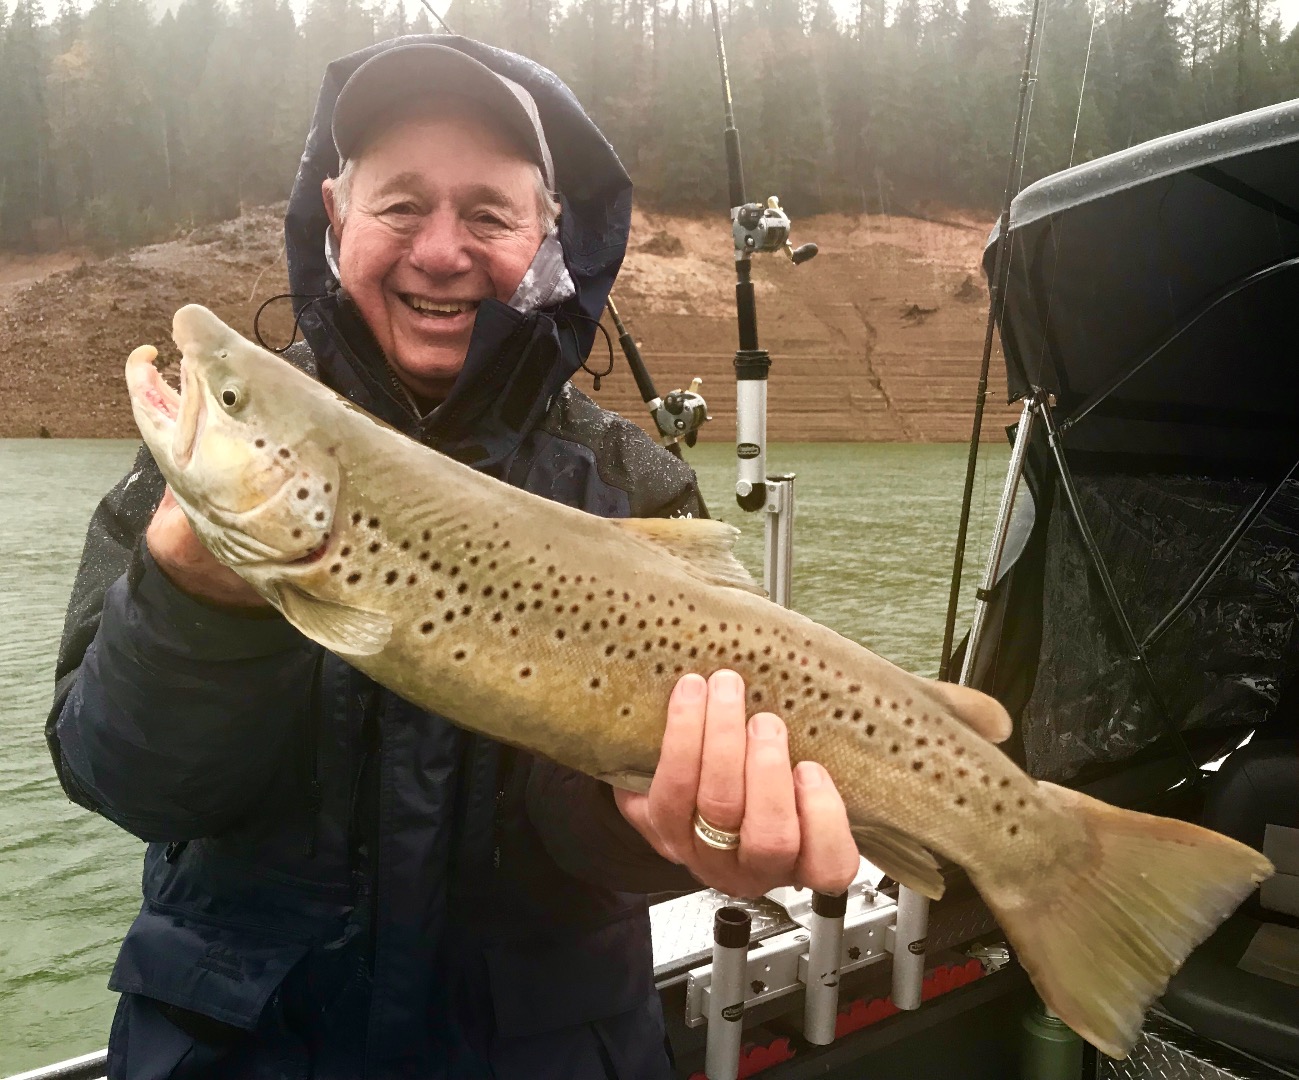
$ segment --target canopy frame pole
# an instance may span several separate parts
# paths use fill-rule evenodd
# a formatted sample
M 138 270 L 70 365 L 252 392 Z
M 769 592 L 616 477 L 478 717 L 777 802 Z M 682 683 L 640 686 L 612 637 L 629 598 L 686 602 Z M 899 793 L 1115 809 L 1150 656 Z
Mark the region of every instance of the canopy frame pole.
M 1062 434 L 1080 422 L 1111 395 L 1158 357 L 1161 353 L 1194 327 L 1204 317 L 1221 304 L 1243 291 L 1276 275 L 1299 267 L 1299 256 L 1285 259 L 1249 273 L 1233 282 L 1211 297 L 1183 323 L 1129 368 L 1113 377 L 1103 386 L 1094 392 L 1068 417 L 1058 422 Z
M 1155 680 L 1143 648 L 1137 641 L 1102 554 L 1083 511 L 1071 471 L 1064 453 L 1062 434 L 1056 424 L 1047 393 L 1036 387 L 1034 393 L 1040 396 L 1038 411 L 1047 434 L 1048 443 L 1072 518 L 1077 528 L 1092 567 L 1100 580 L 1112 614 L 1131 662 L 1136 665 L 1161 721 L 1175 748 L 1184 759 L 1187 782 L 1195 784 L 1201 777 L 1200 767 L 1175 724 Z
M 1018 424 L 982 583 L 976 592 L 976 604 L 959 681 L 959 685 L 970 686 L 976 653 L 984 633 L 990 599 L 999 577 L 1011 520 L 1035 424 L 1038 397 L 1035 391 L 1024 399 L 1020 420 Z
M 1187 591 L 1148 634 L 1141 644 L 1143 650 L 1147 649 L 1162 637 L 1166 632 L 1198 597 L 1234 551 L 1247 531 L 1299 468 L 1298 458 L 1280 479 L 1260 493 L 1254 502 L 1242 515 L 1204 569 Z

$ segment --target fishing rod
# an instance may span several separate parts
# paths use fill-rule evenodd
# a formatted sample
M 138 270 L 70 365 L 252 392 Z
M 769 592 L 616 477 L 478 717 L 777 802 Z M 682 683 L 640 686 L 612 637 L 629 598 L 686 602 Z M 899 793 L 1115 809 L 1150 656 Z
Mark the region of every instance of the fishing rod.
M 434 9 L 429 0 L 421 0 L 422 4 L 425 8 L 433 17 L 445 33 L 452 34 L 453 32 L 438 12 Z
M 943 681 L 950 681 L 953 640 L 960 597 L 960 590 L 983 418 L 987 395 L 990 363 L 996 330 L 1001 321 L 1010 269 L 1009 241 L 1011 206 L 1018 192 L 1024 164 L 1028 115 L 1037 78 L 1038 53 L 1037 44 L 1044 10 L 1041 0 L 1033 0 L 1020 80 L 1019 101 L 997 238 L 988 312 L 975 405 L 973 427 L 969 449 L 938 677 Z M 972 635 L 968 640 L 967 650 L 975 643 Z
M 605 304 L 615 326 L 620 345 L 631 369 L 633 378 L 658 431 L 662 444 L 678 458 L 682 458 L 681 441 L 689 448 L 695 445 L 700 426 L 711 419 L 704 399 L 699 392 L 702 385 L 701 378 L 695 377 L 687 390 L 676 389 L 663 396 L 659 395 L 637 344 L 622 320 L 611 294 Z
M 736 277 L 736 302 L 739 345 L 734 360 L 737 382 L 736 446 L 737 458 L 736 499 L 740 508 L 751 513 L 768 507 L 766 461 L 767 380 L 771 362 L 768 352 L 759 346 L 755 295 L 750 273 L 753 255 L 783 251 L 796 266 L 812 259 L 820 249 L 812 242 L 793 248 L 790 242 L 791 221 L 774 195 L 764 204 L 747 202 L 738 132 L 735 124 L 732 95 L 717 0 L 710 1 L 724 108 L 724 139 Z M 774 600 L 788 607 L 788 591 L 775 588 L 770 573 L 766 587 Z M 768 529 L 768 569 L 772 569 L 771 536 L 775 530 Z

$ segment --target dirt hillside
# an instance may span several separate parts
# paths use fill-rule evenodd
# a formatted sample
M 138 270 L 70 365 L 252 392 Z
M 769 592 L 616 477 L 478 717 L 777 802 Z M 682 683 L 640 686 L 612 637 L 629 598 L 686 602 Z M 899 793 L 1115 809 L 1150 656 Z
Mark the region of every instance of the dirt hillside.
M 768 436 L 776 440 L 954 441 L 967 439 L 987 302 L 978 266 L 987 224 L 971 218 L 947 225 L 902 218 L 826 215 L 795 222 L 795 242 L 818 241 L 821 255 L 799 268 L 778 256 L 755 261 L 761 345 L 773 355 Z M 202 302 L 247 335 L 259 304 L 286 289 L 279 206 L 97 262 L 74 253 L 22 259 L 0 256 L 0 437 L 129 437 L 135 434 L 121 373 L 126 354 L 139 343 L 152 342 L 167 356 L 171 314 L 185 302 Z M 734 272 L 724 222 L 638 213 L 615 297 L 662 393 L 702 376 L 713 419 L 704 437 L 726 441 L 734 438 Z M 597 398 L 639 421 L 644 413 L 624 359 L 619 355 Z M 287 302 L 279 301 L 262 317 L 262 333 L 270 344 L 286 342 L 291 324 Z M 996 360 L 986 437 L 999 438 L 1005 384 Z M 600 371 L 608 361 L 600 338 L 590 366 Z M 590 390 L 590 378 L 579 373 L 579 385 Z

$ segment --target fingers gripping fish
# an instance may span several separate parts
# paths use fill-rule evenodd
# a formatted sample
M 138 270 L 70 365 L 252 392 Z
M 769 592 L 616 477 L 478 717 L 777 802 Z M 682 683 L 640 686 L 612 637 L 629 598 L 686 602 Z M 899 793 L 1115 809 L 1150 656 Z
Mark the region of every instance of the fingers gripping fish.
M 509 487 L 415 443 L 234 332 L 204 308 L 189 305 L 176 314 L 172 331 L 184 358 L 179 396 L 157 376 L 152 346 L 137 348 L 126 364 L 132 407 L 144 439 L 200 539 L 306 635 L 413 702 L 488 735 L 625 787 L 644 789 L 656 766 L 670 691 L 682 674 L 731 667 L 744 677 L 751 711 L 771 709 L 786 719 L 792 760 L 816 759 L 828 769 L 845 800 L 862 853 L 900 882 L 936 899 L 944 888 L 935 854 L 962 865 L 996 916 L 1046 1003 L 1073 1028 L 1111 1056 L 1124 1057 L 1138 1035 L 1144 1011 L 1186 957 L 1272 869 L 1265 858 L 1239 843 L 1186 823 L 1112 808 L 1074 791 L 1031 779 L 993 744 L 1010 734 L 1010 718 L 998 703 L 977 691 L 912 676 L 851 641 L 765 599 L 730 552 L 735 529 L 709 520 L 604 520 Z

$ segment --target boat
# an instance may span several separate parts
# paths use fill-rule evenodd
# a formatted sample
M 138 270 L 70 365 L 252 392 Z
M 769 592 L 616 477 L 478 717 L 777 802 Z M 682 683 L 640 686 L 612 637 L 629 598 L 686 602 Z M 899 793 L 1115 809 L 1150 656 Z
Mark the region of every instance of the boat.
M 971 631 L 957 657 L 963 681 L 998 696 L 1018 722 L 1007 750 L 1031 773 L 1128 807 L 1204 822 L 1267 851 L 1280 872 L 1193 955 L 1154 1007 L 1132 1056 L 1120 1062 L 1091 1050 L 1042 1009 L 1001 932 L 959 868 L 946 868 L 946 897 L 929 907 L 866 866 L 838 911 L 793 888 L 748 902 L 705 892 L 658 898 L 652 907 L 655 972 L 681 1077 L 833 1077 L 1064 1080 L 1068 1078 L 1299 1078 L 1299 330 L 1299 99 L 1158 139 L 1045 178 L 1013 200 L 1005 238 L 1010 261 L 999 321 L 1011 399 L 1023 405 Z M 103 1051 L 22 1074 L 9 1080 L 96 1080 L 106 1069 Z M 818 954 L 833 956 L 834 986 L 808 975 Z M 728 922 L 745 928 L 742 948 L 725 942 Z M 984 265 L 992 278 L 999 235 L 994 231 Z

